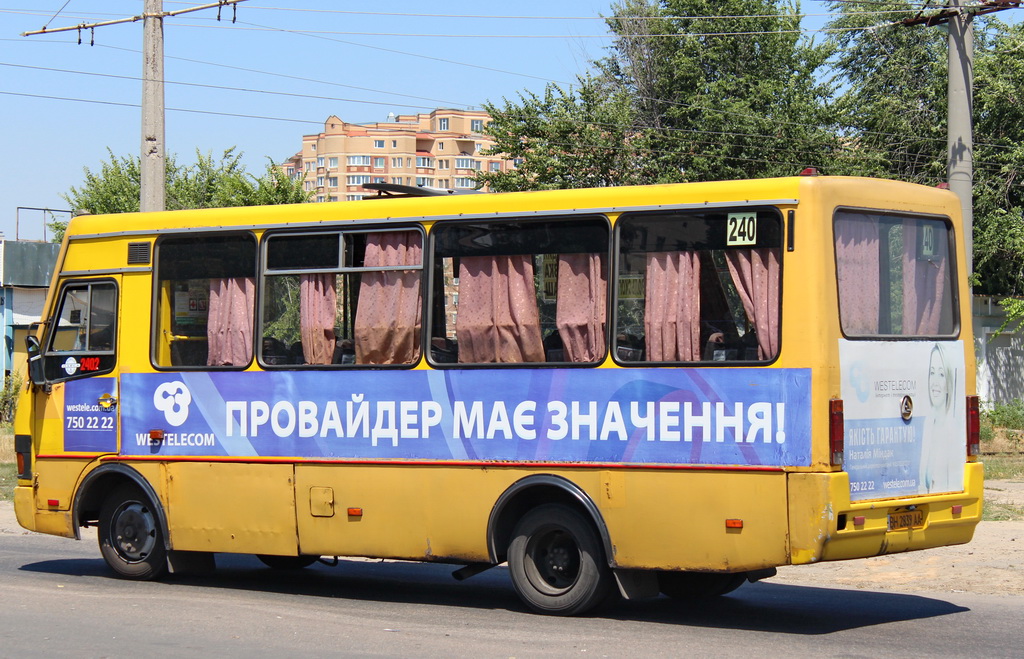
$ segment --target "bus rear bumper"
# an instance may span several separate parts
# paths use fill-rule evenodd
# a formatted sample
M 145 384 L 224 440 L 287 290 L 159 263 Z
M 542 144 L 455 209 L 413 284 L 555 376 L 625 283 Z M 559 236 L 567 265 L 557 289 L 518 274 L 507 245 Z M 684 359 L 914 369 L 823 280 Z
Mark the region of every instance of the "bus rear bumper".
M 791 563 L 798 564 L 868 557 L 966 543 L 971 540 L 982 513 L 983 483 L 983 467 L 981 463 L 967 463 L 965 467 L 965 492 L 920 496 L 865 502 L 849 502 L 849 477 L 843 472 L 824 474 L 791 474 L 790 491 L 791 509 L 790 520 L 802 518 L 792 513 L 808 514 L 807 506 L 813 505 L 816 522 L 803 529 L 791 528 Z
M 36 532 L 72 538 L 77 538 L 73 524 L 71 512 L 66 510 L 40 510 L 36 508 L 34 489 L 30 486 L 15 486 L 14 491 L 14 505 L 17 521 L 25 529 Z

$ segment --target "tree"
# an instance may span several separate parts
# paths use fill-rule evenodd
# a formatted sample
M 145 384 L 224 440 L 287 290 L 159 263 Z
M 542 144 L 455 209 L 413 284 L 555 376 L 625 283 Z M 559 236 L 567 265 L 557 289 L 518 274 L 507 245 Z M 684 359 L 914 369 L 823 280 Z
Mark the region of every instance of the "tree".
M 946 179 L 947 85 L 947 44 L 945 31 L 922 26 L 878 25 L 892 18 L 879 18 L 878 10 L 898 11 L 901 17 L 916 4 L 895 1 L 865 6 L 837 2 L 832 5 L 843 14 L 829 25 L 838 31 L 836 69 L 847 83 L 837 102 L 842 130 L 851 145 L 854 157 L 837 164 L 837 173 L 879 176 L 933 185 Z M 1024 128 L 1024 94 L 1019 83 L 1024 77 L 1024 64 L 1018 53 L 1024 51 L 1024 28 L 993 20 L 975 20 L 974 110 L 974 271 L 972 277 L 974 292 L 995 295 L 1024 295 Z
M 174 155 L 167 157 L 166 205 L 168 210 L 202 208 L 300 203 L 309 201 L 310 194 L 303 190 L 303 180 L 291 180 L 269 158 L 264 175 L 257 177 L 247 173 L 241 161 L 242 154 L 235 154 L 233 148 L 225 151 L 217 162 L 210 154 L 203 154 L 197 150 L 195 164 L 179 165 Z M 102 162 L 98 174 L 85 167 L 85 180 L 80 188 L 73 187 L 61 197 L 77 212 L 96 214 L 138 212 L 140 204 L 140 167 L 138 157 L 116 156 L 108 149 L 109 161 Z M 55 222 L 48 225 L 54 232 L 56 241 L 62 240 L 66 222 Z
M 835 101 L 838 129 L 849 145 L 849 156 L 833 163 L 833 174 L 876 176 L 934 185 L 946 179 L 946 44 L 944 32 L 933 29 L 890 24 L 907 14 L 911 5 L 901 0 L 864 5 L 833 2 L 831 6 L 841 14 L 827 26 L 833 31 L 836 56 L 832 67 L 843 84 L 844 90 Z
M 975 128 L 974 249 L 975 272 L 978 279 L 974 292 L 996 295 L 1024 296 L 1024 89 L 1020 86 L 1024 76 L 1024 62 L 1020 56 L 1024 49 L 1024 25 L 1012 25 L 990 20 L 983 44 L 976 57 L 974 107 Z M 1024 305 L 1011 303 L 1010 316 L 1019 320 L 1024 318 Z
M 828 51 L 801 38 L 796 8 L 774 0 L 624 0 L 612 6 L 613 16 L 606 21 L 617 37 L 607 58 L 594 63 L 595 72 L 567 91 L 550 84 L 542 97 L 525 91 L 516 103 L 485 106 L 494 119 L 488 131 L 497 139 L 492 151 L 521 159 L 522 165 L 514 172 L 478 176 L 497 190 L 745 178 L 796 173 L 807 164 L 819 164 L 838 149 L 827 101 L 832 88 L 815 75 L 827 59 Z M 700 16 L 723 16 L 727 19 L 703 20 Z
M 654 182 L 664 177 L 650 168 L 648 131 L 635 127 L 635 112 L 624 90 L 611 88 L 591 75 L 578 78 L 578 85 L 568 90 L 553 84 L 547 86 L 542 97 L 529 92 L 520 92 L 518 103 L 504 99 L 503 107 L 486 102 L 483 107 L 493 117 L 487 131 L 496 140 L 489 153 L 502 154 L 518 163 L 516 168 L 505 172 L 482 172 L 477 179 L 497 191 L 593 187 Z
M 615 15 L 607 23 L 618 36 L 610 57 L 597 64 L 604 74 L 635 94 L 640 118 L 657 132 L 658 158 L 666 169 L 680 169 L 687 180 L 717 180 L 794 174 L 807 164 L 817 164 L 837 147 L 827 102 L 832 87 L 817 75 L 830 51 L 803 38 L 799 31 L 798 7 L 777 0 L 626 0 L 612 6 Z

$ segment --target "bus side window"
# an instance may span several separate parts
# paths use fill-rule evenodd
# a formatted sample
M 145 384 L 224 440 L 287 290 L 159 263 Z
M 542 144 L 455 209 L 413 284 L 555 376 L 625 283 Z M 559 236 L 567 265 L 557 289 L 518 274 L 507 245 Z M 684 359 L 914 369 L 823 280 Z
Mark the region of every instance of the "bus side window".
M 529 220 L 486 223 L 442 223 L 433 227 L 434 265 L 433 305 L 430 360 L 435 364 L 598 363 L 605 357 L 606 347 L 608 221 L 594 216 L 562 220 Z
M 617 312 L 615 358 L 624 364 L 698 362 L 768 361 L 778 355 L 781 223 L 777 210 L 745 210 L 741 212 L 657 212 L 624 214 L 617 224 L 620 250 L 615 304 Z M 730 236 L 727 229 L 730 219 L 741 215 L 750 222 L 751 232 L 739 239 Z
M 272 234 L 265 242 L 265 266 L 263 277 L 262 339 L 260 361 L 265 366 L 392 365 L 411 365 L 419 362 L 421 334 L 422 235 L 419 230 L 360 231 Z
M 256 263 L 256 244 L 253 235 L 247 234 L 168 237 L 157 242 L 156 315 L 154 364 L 161 367 L 244 367 L 252 361 Z

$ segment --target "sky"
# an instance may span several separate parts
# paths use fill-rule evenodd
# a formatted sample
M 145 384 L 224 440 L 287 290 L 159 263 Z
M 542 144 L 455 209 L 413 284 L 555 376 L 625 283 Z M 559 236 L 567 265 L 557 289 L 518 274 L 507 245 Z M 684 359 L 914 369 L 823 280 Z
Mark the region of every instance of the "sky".
M 300 150 L 302 135 L 320 132 L 330 114 L 352 123 L 384 121 L 388 114 L 427 112 L 437 107 L 478 108 L 486 101 L 497 102 L 526 90 L 540 93 L 548 82 L 570 85 L 612 42 L 601 16 L 610 14 L 610 0 L 523 0 L 513 3 L 454 2 L 438 4 L 400 0 L 378 3 L 325 0 L 247 0 L 230 9 L 206 9 L 164 19 L 166 150 L 181 162 L 194 162 L 196 150 L 216 156 L 234 146 L 250 173 L 263 174 L 268 157 L 279 163 Z M 84 181 L 84 167 L 96 171 L 109 156 L 138 156 L 141 138 L 142 21 L 110 25 L 91 30 L 20 36 L 22 32 L 109 21 L 141 14 L 144 0 L 0 0 L 0 229 L 8 239 L 43 240 L 46 214 L 29 208 L 68 209 L 61 196 Z M 806 25 L 810 30 L 824 22 L 824 7 L 805 1 Z M 210 3 L 163 0 L 163 11 L 173 11 Z

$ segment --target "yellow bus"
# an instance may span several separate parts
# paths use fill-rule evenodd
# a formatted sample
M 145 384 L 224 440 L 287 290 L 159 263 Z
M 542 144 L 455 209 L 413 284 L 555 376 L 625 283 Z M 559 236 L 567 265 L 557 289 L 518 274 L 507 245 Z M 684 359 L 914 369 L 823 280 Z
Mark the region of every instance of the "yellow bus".
M 777 566 L 856 558 L 968 542 L 981 515 L 982 484 L 969 303 L 958 200 L 947 190 L 882 180 L 804 175 L 790 178 L 503 194 L 388 194 L 371 201 L 77 217 L 68 226 L 42 321 L 29 341 L 31 383 L 22 394 L 15 426 L 18 467 L 15 506 L 20 525 L 37 532 L 79 538 L 81 527 L 97 526 L 101 554 L 116 574 L 150 580 L 171 571 L 213 566 L 215 553 L 252 553 L 272 568 L 301 568 L 325 557 L 371 557 L 452 563 L 458 579 L 506 562 L 514 589 L 529 608 L 546 614 L 580 614 L 614 596 L 712 597 L 773 574 Z

